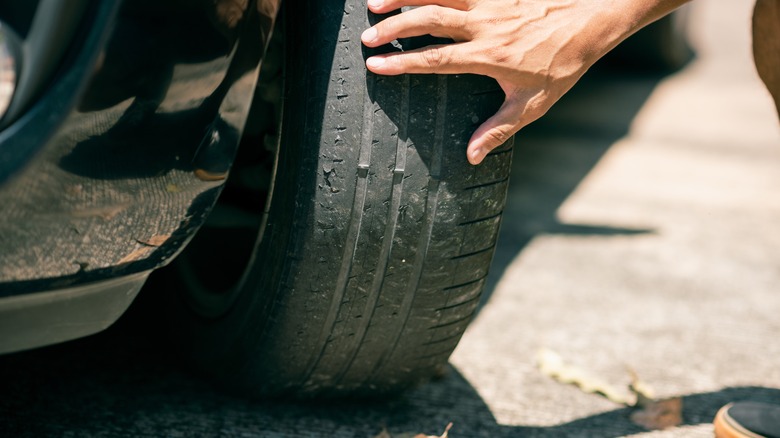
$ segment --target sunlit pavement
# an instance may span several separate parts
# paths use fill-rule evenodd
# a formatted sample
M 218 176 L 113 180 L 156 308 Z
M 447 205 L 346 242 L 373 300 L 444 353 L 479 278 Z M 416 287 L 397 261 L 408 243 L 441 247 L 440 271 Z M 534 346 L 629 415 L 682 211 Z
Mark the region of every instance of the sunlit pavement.
M 604 96 L 567 102 L 541 124 L 550 128 L 519 136 L 514 173 L 496 268 L 494 292 L 452 358 L 452 363 L 479 394 L 500 425 L 553 427 L 617 410 L 618 405 L 554 381 L 538 371 L 533 360 L 539 347 L 551 349 L 573 364 L 624 389 L 630 380 L 627 368 L 632 369 L 662 397 L 684 396 L 684 426 L 648 436 L 712 436 L 708 422 L 716 409 L 731 398 L 779 399 L 780 371 L 780 129 L 771 100 L 755 74 L 751 60 L 749 26 L 751 2 L 723 2 L 712 0 L 694 4 L 692 37 L 699 56 L 688 68 L 655 84 L 632 81 L 587 84 L 590 90 L 574 90 L 582 96 L 604 92 Z M 613 436 L 625 430 L 627 417 L 613 427 L 583 427 L 582 436 Z M 621 139 L 610 137 L 628 120 L 631 125 Z M 557 126 L 563 135 L 550 136 Z M 572 426 L 565 433 L 578 433 Z
M 143 321 L 76 342 L 0 358 L 0 436 L 151 436 L 376 437 L 385 426 L 391 434 L 412 433 L 440 434 L 451 421 L 450 437 L 615 437 L 619 436 L 712 437 L 711 419 L 722 404 L 737 399 L 780 400 L 780 128 L 770 99 L 755 75 L 749 52 L 749 1 L 696 0 L 693 10 L 693 38 L 699 57 L 683 71 L 668 77 L 590 75 L 549 114 L 518 137 L 510 194 L 486 303 L 454 354 L 449 375 L 398 398 L 370 403 L 297 403 L 255 402 L 228 395 L 182 370 L 167 348 L 148 340 L 155 335 L 143 332 Z M 682 425 L 653 433 L 631 422 L 631 409 L 558 382 L 539 371 L 534 360 L 542 347 L 556 352 L 569 363 L 624 391 L 631 369 L 661 397 L 683 397 Z

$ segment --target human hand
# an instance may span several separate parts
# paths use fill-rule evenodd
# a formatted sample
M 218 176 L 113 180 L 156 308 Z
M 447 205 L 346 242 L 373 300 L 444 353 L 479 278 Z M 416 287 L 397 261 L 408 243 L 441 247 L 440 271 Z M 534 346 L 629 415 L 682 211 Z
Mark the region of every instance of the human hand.
M 368 7 L 374 13 L 385 14 L 406 6 L 419 6 L 383 20 L 363 33 L 361 39 L 367 47 L 376 47 L 398 39 L 428 34 L 453 39 L 451 44 L 435 45 L 405 52 L 374 56 L 366 60 L 367 69 L 377 74 L 394 75 L 409 73 L 429 73 L 450 74 L 473 73 L 495 78 L 505 94 L 505 101 L 496 114 L 483 123 L 472 135 L 467 148 L 467 158 L 473 164 L 479 164 L 489 152 L 502 144 L 523 127 L 542 116 L 559 98 L 569 90 L 594 62 L 638 28 L 670 11 L 686 0 L 611 0 L 589 1 L 563 0 L 368 0 Z

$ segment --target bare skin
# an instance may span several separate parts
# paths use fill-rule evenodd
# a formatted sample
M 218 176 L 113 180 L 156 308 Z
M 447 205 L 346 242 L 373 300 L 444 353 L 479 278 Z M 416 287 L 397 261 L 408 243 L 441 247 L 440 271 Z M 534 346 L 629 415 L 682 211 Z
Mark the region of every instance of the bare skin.
M 773 97 L 778 114 L 780 116 L 780 0 L 757 0 L 755 6 L 752 22 L 753 42 L 753 49 L 754 59 L 757 71 Z
M 408 6 L 420 6 L 385 19 L 363 33 L 362 40 L 367 47 L 376 47 L 400 38 L 429 34 L 454 40 L 452 44 L 430 46 L 417 50 L 371 57 L 366 60 L 367 69 L 377 74 L 394 75 L 409 73 L 428 73 L 449 74 L 472 73 L 493 77 L 505 92 L 505 101 L 497 113 L 478 128 L 471 137 L 467 150 L 467 159 L 473 164 L 479 164 L 490 151 L 497 147 L 525 126 L 542 116 L 563 95 L 570 89 L 597 60 L 634 32 L 677 8 L 689 0 L 368 0 L 368 7 L 373 13 L 383 14 Z

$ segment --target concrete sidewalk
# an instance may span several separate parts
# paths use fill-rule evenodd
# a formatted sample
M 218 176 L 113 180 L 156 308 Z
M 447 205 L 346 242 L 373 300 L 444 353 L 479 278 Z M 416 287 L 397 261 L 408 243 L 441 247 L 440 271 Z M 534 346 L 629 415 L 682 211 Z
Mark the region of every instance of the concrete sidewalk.
M 554 435 L 615 436 L 630 430 L 626 412 L 606 421 L 620 406 L 554 381 L 538 371 L 533 359 L 538 348 L 550 348 L 572 363 L 621 387 L 629 383 L 628 366 L 662 396 L 685 396 L 685 426 L 642 436 L 711 436 L 710 415 L 731 398 L 779 399 L 780 377 L 780 130 L 772 102 L 755 74 L 750 53 L 749 22 L 751 3 L 709 0 L 693 4 L 693 39 L 699 56 L 687 69 L 660 82 L 605 80 L 586 83 L 537 126 L 519 136 L 509 203 L 494 271 L 495 291 L 452 357 L 452 363 L 479 394 L 500 426 L 538 427 L 537 433 Z M 617 139 L 624 124 L 630 121 L 630 130 Z M 606 413 L 604 425 L 596 419 Z

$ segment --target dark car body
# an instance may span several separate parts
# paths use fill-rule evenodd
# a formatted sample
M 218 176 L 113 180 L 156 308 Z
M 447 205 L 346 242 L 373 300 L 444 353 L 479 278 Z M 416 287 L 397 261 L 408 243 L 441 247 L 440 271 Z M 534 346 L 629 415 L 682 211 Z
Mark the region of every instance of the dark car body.
M 21 107 L 14 100 L 0 124 L 0 352 L 14 351 L 71 339 L 99 331 L 114 322 L 128 306 L 152 270 L 164 265 L 178 254 L 202 224 L 219 195 L 232 162 L 251 103 L 257 74 L 279 7 L 279 0 L 172 0 L 78 1 L 41 0 L 0 7 L 0 23 L 18 39 L 17 86 L 29 96 Z M 23 85 L 25 68 L 46 72 L 32 53 L 48 53 L 49 74 Z M 57 22 L 62 11 L 71 11 L 66 31 L 53 31 L 40 23 Z

